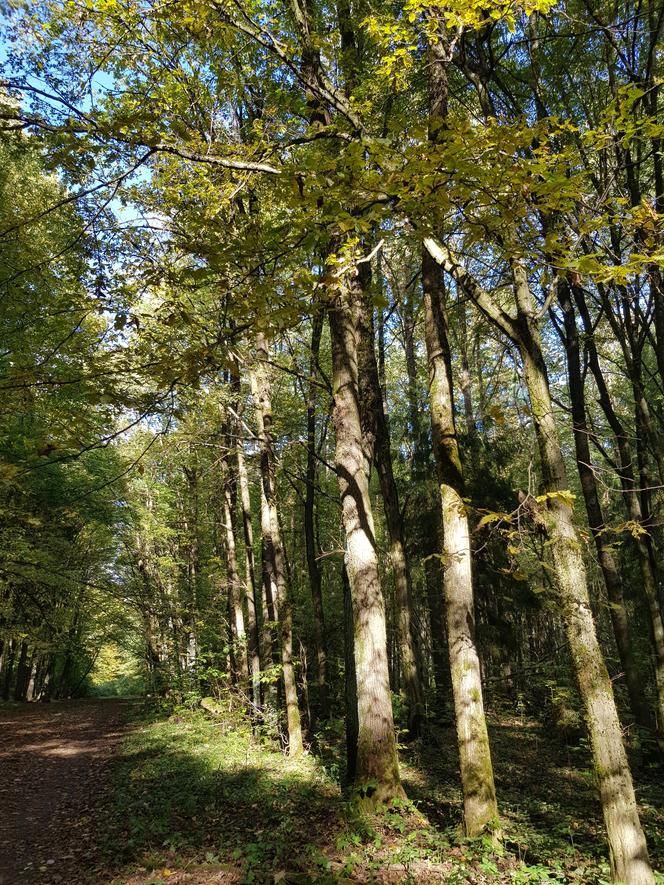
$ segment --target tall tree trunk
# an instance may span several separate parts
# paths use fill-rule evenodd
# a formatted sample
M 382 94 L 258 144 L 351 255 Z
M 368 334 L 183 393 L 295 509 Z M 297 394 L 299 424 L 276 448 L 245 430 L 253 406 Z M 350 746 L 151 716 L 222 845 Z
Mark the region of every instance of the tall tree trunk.
M 234 361 L 231 370 L 231 380 L 234 392 L 235 417 L 230 426 L 234 429 L 234 443 L 231 462 L 236 473 L 244 543 L 244 565 L 245 569 L 244 592 L 247 616 L 248 651 L 252 698 L 254 705 L 261 706 L 261 665 L 259 623 L 260 601 L 260 588 L 257 584 L 254 549 L 251 500 L 244 448 L 244 433 L 243 411 L 241 404 L 241 380 L 238 362 Z
M 450 691 L 447 647 L 443 596 L 440 592 L 442 576 L 437 556 L 440 542 L 439 502 L 435 502 L 433 513 L 426 514 L 435 525 L 435 529 L 425 524 L 419 551 L 424 563 L 424 575 L 431 631 L 431 656 L 436 698 L 436 707 L 439 713 L 447 706 Z M 408 417 L 412 448 L 410 463 L 410 473 L 413 484 L 422 484 L 426 474 L 426 467 L 429 459 L 428 442 L 422 419 L 423 410 L 420 399 L 415 341 L 415 310 L 413 292 L 405 294 L 402 315 L 407 383 Z M 427 511 L 431 509 L 427 502 Z
M 388 667 L 385 610 L 380 584 L 375 536 L 364 449 L 359 399 L 357 314 L 363 294 L 358 284 L 356 270 L 351 270 L 338 292 L 333 293 L 334 301 L 329 310 L 333 372 L 334 410 L 333 416 L 336 435 L 336 465 L 342 505 L 342 517 L 346 541 L 346 559 L 351 594 L 355 635 L 354 642 L 359 730 L 354 784 L 367 805 L 372 806 L 403 797 L 395 739 Z
M 37 663 L 34 681 L 33 692 L 32 699 L 40 699 L 43 691 L 47 665 L 45 656 L 40 656 Z
M 249 675 L 247 653 L 247 641 L 244 620 L 242 583 L 240 577 L 237 558 L 237 548 L 235 530 L 236 495 L 235 477 L 230 474 L 228 460 L 225 466 L 221 499 L 222 507 L 222 532 L 226 566 L 230 622 L 233 641 L 233 652 L 232 657 L 236 671 L 235 676 L 244 691 L 248 689 Z
M 28 654 L 29 650 L 27 642 L 23 641 L 21 644 L 21 649 L 17 666 L 13 698 L 16 701 L 25 701 L 26 698 L 31 666 L 28 661 Z
M 309 384 L 307 394 L 307 442 L 306 485 L 304 505 L 304 528 L 307 566 L 312 602 L 314 626 L 314 638 L 318 673 L 318 705 L 320 717 L 326 719 L 329 715 L 327 648 L 325 633 L 325 625 L 321 573 L 318 563 L 315 527 L 316 442 L 316 391 L 315 380 L 324 316 L 322 310 L 316 310 L 313 316 L 309 372 Z
M 572 291 L 583 324 L 589 364 L 599 393 L 599 402 L 615 438 L 619 457 L 619 473 L 628 519 L 634 524 L 633 543 L 638 562 L 642 585 L 648 609 L 655 660 L 655 671 L 657 691 L 657 727 L 660 734 L 664 731 L 664 625 L 658 599 L 656 575 L 647 538 L 639 530 L 644 521 L 632 463 L 632 455 L 626 432 L 614 408 L 608 387 L 602 371 L 593 335 L 594 329 L 582 288 L 574 285 Z
M 12 698 L 12 694 L 15 658 L 16 654 L 16 639 L 10 638 L 5 644 L 3 659 L 2 686 L 2 699 L 7 702 Z
M 456 324 L 457 334 L 454 342 L 460 357 L 459 385 L 462 395 L 464 407 L 464 416 L 467 435 L 474 438 L 477 430 L 472 391 L 472 379 L 468 354 L 469 347 L 468 336 L 468 319 L 466 305 L 462 303 L 458 305 L 459 317 Z
M 346 749 L 347 767 L 347 778 L 349 783 L 354 783 L 357 770 L 357 755 L 359 730 L 357 688 L 355 664 L 355 631 L 352 600 L 347 568 L 344 560 L 342 568 L 343 609 L 344 613 L 344 667 Z
M 408 420 L 412 443 L 412 451 L 410 467 L 414 481 L 424 478 L 429 453 L 427 449 L 427 439 L 422 420 L 422 405 L 420 399 L 416 352 L 416 321 L 414 295 L 411 287 L 404 295 L 402 310 L 402 318 L 404 338 L 404 349 L 407 379 Z
M 469 524 L 464 497 L 464 485 L 455 420 L 451 364 L 441 271 L 427 250 L 423 248 L 422 263 L 426 341 L 433 446 L 439 482 L 442 514 L 444 589 L 448 645 L 464 806 L 465 829 L 469 836 L 476 836 L 499 818 L 488 735 L 482 695 L 481 672 L 475 640 L 475 621 Z M 434 144 L 440 140 L 446 123 L 448 104 L 447 62 L 443 42 L 431 44 L 429 55 L 429 80 L 430 102 L 429 138 Z
M 271 387 L 267 370 L 269 351 L 267 340 L 264 334 L 259 331 L 256 338 L 257 365 L 252 373 L 252 389 L 255 405 L 258 438 L 261 450 L 261 476 L 264 499 L 262 521 L 264 553 L 264 564 L 269 571 L 269 584 L 276 589 L 276 596 L 273 600 L 279 625 L 282 669 L 290 755 L 297 756 L 303 752 L 302 732 L 293 659 L 292 614 L 286 576 L 285 556 L 279 522 L 276 498 L 272 423 Z
M 195 455 L 189 448 L 193 466 L 184 465 L 183 469 L 187 480 L 188 493 L 186 502 L 183 502 L 183 512 L 187 534 L 186 548 L 187 580 L 187 595 L 182 627 L 186 635 L 185 669 L 189 673 L 194 673 L 197 663 L 198 647 L 197 630 L 200 576 L 199 521 L 199 474 Z
M 538 514 L 541 526 L 548 536 L 564 625 L 584 709 L 608 842 L 613 880 L 638 885 L 652 885 L 654 879 L 638 814 L 633 786 L 611 684 L 597 636 L 590 606 L 587 581 L 581 545 L 573 521 L 565 465 L 552 404 L 547 373 L 540 342 L 537 316 L 525 269 L 518 259 L 511 261 L 517 307 L 516 320 L 500 308 L 446 246 L 426 236 L 425 243 L 430 253 L 494 324 L 519 347 L 539 451 L 546 498 Z
M 411 737 L 418 737 L 424 718 L 424 707 L 412 621 L 412 594 L 398 491 L 393 471 L 389 428 L 384 408 L 374 344 L 374 331 L 372 317 L 373 307 L 370 295 L 368 265 L 364 264 L 358 275 L 360 287 L 358 311 L 358 348 L 360 408 L 365 444 L 365 455 L 370 463 L 376 462 L 390 545 L 390 557 L 394 579 L 396 620 L 400 667 L 406 701 L 409 733 Z
M 607 535 L 590 454 L 589 431 L 586 415 L 585 395 L 576 318 L 568 282 L 563 282 L 559 290 L 559 301 L 563 311 L 565 332 L 564 343 L 567 356 L 569 392 L 572 410 L 573 430 L 577 465 L 590 528 L 596 548 L 600 567 L 604 578 L 615 640 L 626 683 L 631 709 L 636 721 L 642 726 L 651 728 L 654 724 L 643 689 L 643 681 L 635 662 L 629 632 L 628 619 L 620 576 Z
M 247 609 L 247 621 L 249 641 L 249 653 L 253 702 L 258 706 L 261 702 L 261 686 L 260 682 L 261 668 L 259 625 L 260 599 L 260 589 L 257 583 L 255 563 L 251 502 L 248 478 L 244 454 L 242 426 L 242 421 L 238 418 L 237 425 L 236 453 L 238 482 L 244 541 L 245 565 L 245 593 Z
M 444 594 L 440 592 L 443 585 L 443 574 L 439 558 L 439 551 L 442 546 L 442 529 L 438 526 L 430 534 L 425 552 L 424 574 L 430 620 L 431 640 L 431 658 L 435 688 L 436 711 L 438 716 L 447 716 L 451 698 L 451 687 L 449 665 L 449 652 L 445 622 Z
M 277 625 L 277 598 L 278 594 L 274 561 L 272 549 L 272 535 L 270 515 L 270 511 L 261 478 L 260 489 L 261 560 L 262 570 L 261 591 L 261 610 L 260 655 L 265 669 L 268 665 L 277 666 L 279 653 L 275 645 L 273 633 L 274 629 Z M 270 678 L 264 693 L 274 702 L 278 703 L 279 684 Z
M 551 399 L 547 371 L 541 349 L 534 304 L 524 266 L 516 259 L 512 265 L 518 312 L 518 340 L 539 450 L 546 501 L 540 514 L 550 543 L 567 638 L 584 708 L 608 841 L 613 880 L 634 885 L 652 885 L 654 879 L 638 814 L 631 774 L 626 755 L 611 683 L 597 637 L 589 599 L 587 580 L 581 545 L 572 517 L 572 508 L 565 493 L 569 489 L 563 456 Z
M 488 735 L 482 697 L 481 672 L 476 646 L 470 538 L 467 512 L 464 501 L 463 480 L 455 422 L 450 357 L 442 294 L 441 271 L 425 249 L 423 255 L 423 277 L 426 343 L 429 369 L 429 383 L 434 454 L 438 470 L 442 510 L 444 587 L 449 654 L 464 805 L 465 829 L 470 837 L 476 836 L 499 818 Z

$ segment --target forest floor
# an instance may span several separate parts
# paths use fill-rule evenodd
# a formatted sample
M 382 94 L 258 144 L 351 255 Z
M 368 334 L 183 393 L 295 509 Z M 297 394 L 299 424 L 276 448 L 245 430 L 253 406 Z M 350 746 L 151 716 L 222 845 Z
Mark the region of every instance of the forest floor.
M 603 883 L 609 881 L 600 814 L 584 745 L 567 746 L 538 724 L 523 718 L 493 718 L 490 729 L 503 829 L 503 848 L 498 852 L 488 839 L 470 841 L 460 838 L 460 795 L 453 728 L 433 728 L 426 738 L 402 749 L 402 773 L 410 801 L 368 821 L 344 798 L 338 786 L 343 742 L 339 726 L 319 735 L 318 753 L 293 762 L 230 711 L 213 721 L 200 710 L 142 716 L 132 706 L 112 701 L 88 701 L 0 708 L 0 882 L 4 885 L 212 885 L 216 883 L 430 883 Z M 656 764 L 634 757 L 633 770 L 653 864 L 664 869 L 664 772 Z
M 103 803 L 104 791 L 110 789 L 109 762 L 121 742 L 127 717 L 127 702 L 109 701 L 70 701 L 65 703 L 0 705 L 0 885 L 68 885 L 82 881 L 101 881 L 105 875 L 100 853 L 101 835 L 99 810 Z

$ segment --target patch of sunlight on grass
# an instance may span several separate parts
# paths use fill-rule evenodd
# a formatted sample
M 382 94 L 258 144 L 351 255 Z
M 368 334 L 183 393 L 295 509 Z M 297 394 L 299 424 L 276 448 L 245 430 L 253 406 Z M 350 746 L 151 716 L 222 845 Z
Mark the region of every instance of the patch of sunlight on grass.
M 275 743 L 255 734 L 240 714 L 223 711 L 213 720 L 202 712 L 188 711 L 135 727 L 125 745 L 115 770 L 115 806 L 107 827 L 107 864 L 121 876 L 115 885 L 140 885 L 161 880 L 159 869 L 179 870 L 177 881 L 193 885 L 223 881 L 255 883 L 276 881 L 334 883 L 342 881 L 415 882 L 559 883 L 564 882 L 598 885 L 607 881 L 606 851 L 597 804 L 578 766 L 566 764 L 568 753 L 546 744 L 547 754 L 534 753 L 534 736 L 544 746 L 546 736 L 531 729 L 522 743 L 518 734 L 494 728 L 497 746 L 496 769 L 505 842 L 501 852 L 487 839 L 465 840 L 460 830 L 462 802 L 453 732 L 440 732 L 436 746 L 415 742 L 402 750 L 402 776 L 413 803 L 400 803 L 374 819 L 361 816 L 352 802 L 344 801 L 338 785 L 313 755 L 290 761 Z M 661 820 L 661 808 L 647 805 L 650 843 L 657 853 L 652 835 Z M 344 753 L 341 740 L 336 752 Z
M 202 713 L 186 713 L 137 727 L 128 737 L 115 770 L 115 805 L 107 833 L 107 856 L 127 869 L 163 860 L 174 866 L 204 862 L 208 858 L 271 868 L 287 861 L 302 866 L 311 855 L 334 845 L 335 831 L 342 826 L 340 790 L 312 756 L 289 761 L 273 744 L 255 739 L 245 720 L 227 717 L 212 721 Z

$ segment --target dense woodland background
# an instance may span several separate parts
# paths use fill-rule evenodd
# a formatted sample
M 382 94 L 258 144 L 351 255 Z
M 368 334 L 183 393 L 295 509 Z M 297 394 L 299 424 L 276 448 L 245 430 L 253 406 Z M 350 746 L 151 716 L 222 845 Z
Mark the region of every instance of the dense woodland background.
M 656 769 L 664 746 L 664 174 L 662 102 L 664 3 L 653 1 L 374 0 L 65 0 L 6 4 L 0 125 L 0 692 L 5 701 L 48 701 L 99 691 L 155 695 L 176 704 L 232 702 L 291 755 L 320 751 L 346 732 L 345 778 L 366 811 L 403 798 L 395 741 L 431 743 L 436 725 L 456 723 L 466 834 L 502 838 L 485 715 L 537 717 L 569 743 L 590 748 L 615 881 L 653 881 L 625 749 Z

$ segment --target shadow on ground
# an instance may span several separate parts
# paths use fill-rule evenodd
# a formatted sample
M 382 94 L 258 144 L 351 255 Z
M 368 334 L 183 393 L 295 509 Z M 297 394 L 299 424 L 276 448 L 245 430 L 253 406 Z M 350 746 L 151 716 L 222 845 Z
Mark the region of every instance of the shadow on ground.
M 116 872 L 113 882 L 139 885 L 175 883 L 268 882 L 573 882 L 595 883 L 606 881 L 607 867 L 601 817 L 585 746 L 568 747 L 532 722 L 503 720 L 492 724 L 490 731 L 506 851 L 498 857 L 484 839 L 471 844 L 461 836 L 462 805 L 453 728 L 435 729 L 425 742 L 412 743 L 403 753 L 403 772 L 407 793 L 429 820 L 430 826 L 409 811 L 398 809 L 370 827 L 353 817 L 337 786 L 314 757 L 288 761 L 271 743 L 259 744 L 243 722 L 213 722 L 196 714 L 143 724 L 133 731 L 115 768 L 113 805 L 108 807 L 104 845 L 106 869 Z M 637 770 L 643 818 L 654 863 L 659 866 L 664 858 L 662 840 L 664 817 L 654 772 Z
M 213 726 L 196 718 L 179 721 L 177 716 L 168 722 L 144 726 L 137 730 L 115 768 L 115 805 L 108 811 L 107 834 L 104 845 L 108 867 L 127 870 L 162 866 L 169 861 L 181 867 L 183 861 L 209 864 L 211 868 L 241 873 L 246 880 L 264 881 L 260 871 L 277 870 L 282 866 L 292 871 L 311 872 L 322 869 L 322 850 L 334 848 L 336 838 L 343 826 L 340 791 L 318 770 L 312 758 L 291 762 L 272 749 L 252 743 L 246 733 Z
M 492 718 L 489 728 L 496 787 L 507 848 L 526 864 L 554 865 L 563 861 L 605 864 L 606 848 L 599 799 L 594 783 L 590 754 L 585 741 L 567 743 L 535 721 L 505 718 L 501 721 Z M 428 738 L 429 744 L 412 746 L 405 752 L 404 780 L 409 796 L 417 801 L 430 820 L 453 838 L 462 830 L 462 803 L 454 727 L 434 728 Z M 637 753 L 631 760 L 641 817 L 655 869 L 664 869 L 664 795 L 660 788 L 664 772 L 661 766 L 646 763 Z

